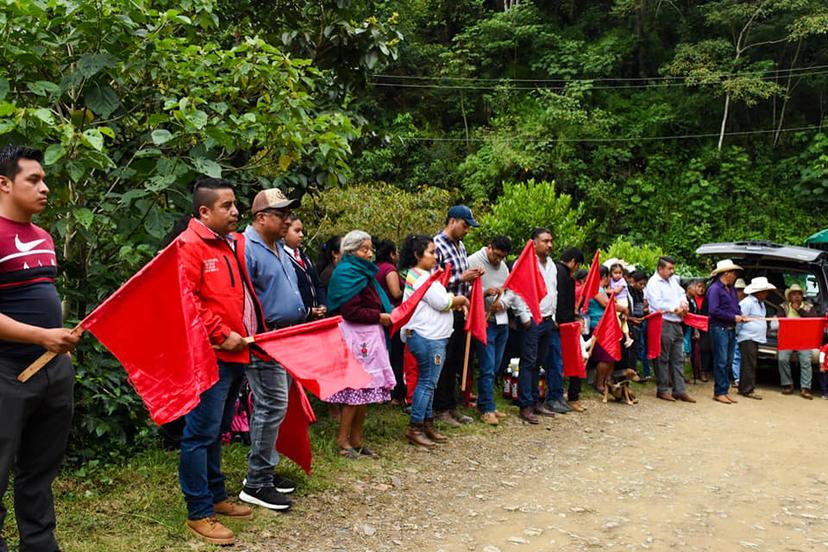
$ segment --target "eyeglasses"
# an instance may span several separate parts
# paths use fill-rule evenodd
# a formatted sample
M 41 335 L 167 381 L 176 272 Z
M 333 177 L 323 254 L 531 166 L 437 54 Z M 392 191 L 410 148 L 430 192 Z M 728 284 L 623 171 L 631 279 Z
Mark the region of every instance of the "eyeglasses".
M 277 216 L 279 218 L 284 219 L 288 217 L 291 213 L 290 211 L 286 211 L 271 209 L 267 209 L 262 211 L 261 212 L 265 214 L 269 214 Z
M 370 252 L 372 253 L 376 250 L 370 245 L 364 245 L 359 248 L 359 251 Z

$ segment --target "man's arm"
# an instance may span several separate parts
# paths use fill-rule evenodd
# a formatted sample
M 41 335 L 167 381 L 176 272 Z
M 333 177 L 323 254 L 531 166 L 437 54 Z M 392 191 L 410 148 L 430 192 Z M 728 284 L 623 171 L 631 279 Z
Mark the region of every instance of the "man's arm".
M 15 342 L 39 345 L 54 353 L 61 354 L 72 351 L 80 338 L 81 332 L 74 333 L 68 328 L 56 328 L 48 329 L 19 322 L 5 315 L 0 314 L 0 339 Z

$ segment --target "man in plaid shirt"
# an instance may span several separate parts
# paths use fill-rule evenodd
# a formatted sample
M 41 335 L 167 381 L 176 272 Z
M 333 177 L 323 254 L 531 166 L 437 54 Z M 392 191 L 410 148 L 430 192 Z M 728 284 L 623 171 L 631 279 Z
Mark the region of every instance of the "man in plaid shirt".
M 466 250 L 462 240 L 472 227 L 479 227 L 470 210 L 466 205 L 455 205 L 449 209 L 445 227 L 434 239 L 439 267 L 445 267 L 446 263 L 451 263 L 451 276 L 447 289 L 451 293 L 468 297 L 471 287 L 470 282 L 484 273 L 482 268 L 469 268 Z M 456 394 L 457 379 L 461 377 L 465 348 L 464 315 L 462 311 L 454 311 L 454 330 L 447 346 L 445 363 L 435 391 L 433 406 L 435 419 L 454 427 L 473 421 L 471 417 L 459 413 L 456 409 L 458 404 Z

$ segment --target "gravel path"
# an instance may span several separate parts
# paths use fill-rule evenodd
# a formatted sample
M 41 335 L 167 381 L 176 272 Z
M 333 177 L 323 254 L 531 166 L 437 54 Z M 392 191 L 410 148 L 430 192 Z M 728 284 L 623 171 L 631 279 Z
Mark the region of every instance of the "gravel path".
M 698 404 L 669 403 L 655 399 L 652 387 L 644 391 L 637 407 L 587 400 L 588 412 L 561 416 L 535 427 L 512 418 L 490 433 L 455 436 L 449 444 L 432 453 L 404 447 L 380 462 L 361 462 L 358 475 L 342 481 L 341 487 L 300 501 L 281 535 L 259 534 L 248 550 L 299 551 L 428 550 L 493 552 L 519 550 L 667 550 L 679 547 L 692 550 L 828 550 L 828 462 L 820 425 L 828 412 L 828 401 L 781 396 L 776 388 L 764 390 L 765 401 L 742 400 L 731 407 L 712 402 L 710 385 L 691 387 Z

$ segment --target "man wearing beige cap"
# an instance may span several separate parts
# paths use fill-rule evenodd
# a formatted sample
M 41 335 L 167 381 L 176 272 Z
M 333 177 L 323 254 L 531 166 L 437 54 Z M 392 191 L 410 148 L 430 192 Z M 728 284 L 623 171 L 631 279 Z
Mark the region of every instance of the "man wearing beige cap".
M 800 395 L 806 399 L 812 399 L 811 389 L 812 375 L 812 350 L 808 349 L 799 351 L 783 350 L 778 351 L 778 365 L 781 383 L 783 387 L 782 393 L 788 395 L 793 393 L 794 387 L 791 373 L 790 360 L 792 353 L 796 353 L 799 361 L 800 375 Z M 802 287 L 797 284 L 793 284 L 785 290 L 785 302 L 781 305 L 783 312 L 781 316 L 792 318 L 813 317 L 818 315 L 811 304 L 804 301 L 804 293 Z
M 245 252 L 246 262 L 255 293 L 261 303 L 267 329 L 281 328 L 300 323 L 306 319 L 307 312 L 300 293 L 296 273 L 280 242 L 289 228 L 288 218 L 293 208 L 299 207 L 299 200 L 287 198 L 281 190 L 273 188 L 261 191 L 255 196 L 252 206 L 253 220 L 243 233 L 249 245 Z M 280 459 L 274 447 L 287 410 L 289 383 L 289 377 L 283 366 L 272 360 L 264 360 L 252 355 L 246 373 L 253 395 L 254 408 L 250 423 L 250 449 L 247 456 L 248 470 L 239 498 L 245 502 L 274 510 L 288 510 L 292 503 L 284 494 L 295 491 L 295 483 L 273 472 Z

